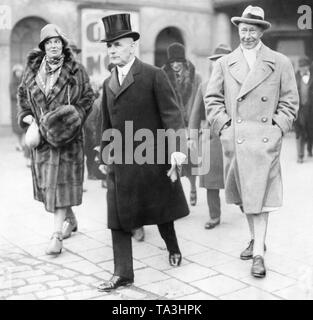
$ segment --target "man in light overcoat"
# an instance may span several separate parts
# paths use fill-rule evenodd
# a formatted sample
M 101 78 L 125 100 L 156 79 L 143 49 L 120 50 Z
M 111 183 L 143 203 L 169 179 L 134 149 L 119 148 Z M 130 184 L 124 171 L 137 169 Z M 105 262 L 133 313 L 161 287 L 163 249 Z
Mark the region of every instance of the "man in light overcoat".
M 227 202 L 239 205 L 241 209 L 246 215 L 251 235 L 251 240 L 248 247 L 240 254 L 241 260 L 253 259 L 251 274 L 256 277 L 264 277 L 266 273 L 264 262 L 265 240 L 269 212 L 276 210 L 282 206 L 282 185 L 280 161 L 280 154 L 283 136 L 291 129 L 297 113 L 299 100 L 293 68 L 289 59 L 285 56 L 268 48 L 260 40 L 265 30 L 272 25 L 264 19 L 264 13 L 263 8 L 248 6 L 244 11 L 241 17 L 234 17 L 230 20 L 239 28 L 240 46 L 230 54 L 218 60 L 214 68 L 205 96 L 205 101 L 207 117 L 213 131 L 220 136 L 223 149 L 225 192 Z

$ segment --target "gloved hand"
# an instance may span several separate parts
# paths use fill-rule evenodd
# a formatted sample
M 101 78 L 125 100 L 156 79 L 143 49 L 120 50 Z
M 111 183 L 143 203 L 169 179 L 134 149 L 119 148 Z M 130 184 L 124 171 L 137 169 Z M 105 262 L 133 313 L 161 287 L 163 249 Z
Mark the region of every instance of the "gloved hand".
M 107 166 L 103 164 L 100 164 L 98 168 L 101 173 L 105 175 L 107 174 Z
M 183 163 L 186 159 L 187 157 L 184 153 L 178 152 L 173 152 L 171 155 L 171 167 L 167 174 L 168 177 L 170 177 L 171 181 L 174 182 L 176 181 L 178 177 L 178 173 L 176 173 L 181 171 L 181 167 Z
M 33 121 L 34 119 L 32 115 L 28 115 L 23 118 L 23 122 L 29 124 L 30 125 Z

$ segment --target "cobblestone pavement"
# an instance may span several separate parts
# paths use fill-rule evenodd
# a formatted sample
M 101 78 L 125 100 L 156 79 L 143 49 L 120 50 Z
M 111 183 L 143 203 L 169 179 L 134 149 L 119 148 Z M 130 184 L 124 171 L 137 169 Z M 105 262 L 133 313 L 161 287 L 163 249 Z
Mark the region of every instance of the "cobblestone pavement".
M 106 189 L 101 188 L 99 181 L 86 180 L 83 206 L 75 208 L 79 223 L 79 232 L 75 233 L 70 239 L 64 240 L 64 249 L 61 255 L 55 258 L 46 256 L 44 252 L 53 228 L 53 216 L 44 211 L 42 204 L 33 200 L 32 193 L 31 175 L 21 154 L 15 150 L 15 139 L 11 137 L 0 138 L 0 197 L 1 201 L 0 214 L 0 299 L 133 299 L 195 299 L 204 300 L 229 299 L 313 299 L 313 239 L 312 235 L 313 223 L 313 159 L 309 158 L 302 164 L 296 164 L 295 143 L 293 133 L 285 138 L 282 153 L 282 163 L 284 187 L 284 206 L 279 213 L 274 213 L 270 216 L 267 240 L 266 264 L 269 272 L 265 279 L 256 279 L 250 276 L 251 261 L 241 261 L 238 257 L 241 251 L 249 243 L 248 231 L 245 219 L 236 206 L 224 204 L 224 192 L 221 193 L 222 203 L 222 225 L 212 230 L 205 230 L 204 225 L 208 216 L 205 189 L 198 190 L 198 205 L 191 208 L 191 215 L 175 223 L 184 260 L 179 268 L 172 268 L 168 265 L 167 252 L 155 226 L 146 227 L 146 240 L 140 243 L 133 241 L 134 251 L 135 283 L 130 287 L 120 289 L 113 293 L 99 293 L 95 288 L 102 280 L 110 278 L 113 267 L 113 260 L 110 232 L 106 227 Z M 189 194 L 188 182 L 183 178 L 184 190 Z

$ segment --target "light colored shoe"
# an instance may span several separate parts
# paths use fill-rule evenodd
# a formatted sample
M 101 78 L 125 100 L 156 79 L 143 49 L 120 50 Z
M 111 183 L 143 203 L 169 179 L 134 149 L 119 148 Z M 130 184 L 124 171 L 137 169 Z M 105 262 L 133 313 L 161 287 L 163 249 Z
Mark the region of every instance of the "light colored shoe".
M 63 238 L 62 237 L 62 233 L 60 232 L 54 232 L 51 237 L 51 239 L 47 249 L 46 250 L 46 254 L 49 255 L 57 255 L 61 253 L 63 244 L 62 243 Z
M 71 215 L 66 217 L 63 225 L 62 236 L 63 234 L 63 239 L 67 239 L 67 238 L 71 237 L 72 233 L 72 232 L 76 232 L 78 229 L 78 225 L 77 220 L 74 214 L 72 213 Z
M 145 234 L 144 232 L 144 228 L 142 227 L 135 229 L 132 230 L 132 234 L 135 239 L 139 242 L 144 241 Z

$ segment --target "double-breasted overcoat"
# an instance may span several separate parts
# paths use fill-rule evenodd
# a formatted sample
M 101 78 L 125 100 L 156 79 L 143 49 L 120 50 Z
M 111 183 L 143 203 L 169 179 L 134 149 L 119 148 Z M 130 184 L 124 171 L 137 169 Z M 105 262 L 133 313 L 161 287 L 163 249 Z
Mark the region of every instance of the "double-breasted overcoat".
M 42 139 L 42 143 L 31 152 L 32 164 L 31 166 L 32 172 L 34 196 L 36 200 L 43 202 L 47 211 L 54 212 L 58 208 L 73 206 L 81 204 L 82 200 L 82 187 L 84 172 L 83 136 L 81 130 L 71 142 L 63 147 L 57 148 L 52 147 L 48 142 Z M 36 50 L 29 55 L 22 82 L 18 90 L 18 103 L 19 107 L 18 122 L 21 127 L 27 127 L 26 123 L 23 122 L 23 118 L 28 115 L 35 117 L 37 124 L 39 124 L 41 115 L 45 113 L 68 103 L 68 91 L 70 96 L 70 104 L 74 106 L 78 112 L 83 124 L 91 109 L 94 99 L 94 95 L 89 82 L 89 78 L 83 66 L 75 61 L 69 49 L 66 49 L 64 60 L 60 74 L 50 94 L 46 97 L 37 83 L 36 76 L 44 56 L 44 52 Z
M 188 215 L 189 211 L 179 178 L 173 184 L 167 175 L 170 165 L 165 161 L 161 163 L 157 162 L 157 148 L 164 148 L 164 144 L 157 139 L 157 132 L 161 129 L 172 129 L 177 130 L 184 129 L 183 117 L 176 100 L 175 94 L 164 71 L 144 63 L 136 58 L 122 85 L 119 85 L 116 68 L 112 71 L 112 75 L 104 81 L 102 107 L 103 131 L 114 129 L 119 131 L 123 140 L 122 149 L 122 162 L 108 165 L 107 187 L 108 221 L 108 228 L 129 231 L 142 225 L 159 224 L 166 223 Z M 152 151 L 154 154 L 152 163 L 138 163 L 134 157 L 137 149 L 145 140 L 140 134 L 150 132 L 150 139 L 146 139 L 146 155 L 150 157 Z M 109 141 L 102 141 L 100 154 L 104 154 L 103 150 L 108 146 Z M 124 127 L 126 123 L 131 126 L 133 134 Z M 113 147 L 115 161 L 119 151 Z M 128 161 L 124 158 L 126 154 L 133 156 Z
M 255 214 L 266 211 L 268 207 L 280 207 L 282 203 L 282 185 L 280 159 L 282 136 L 291 129 L 297 113 L 299 100 L 293 67 L 290 61 L 286 56 L 274 51 L 262 44 L 259 50 L 255 64 L 250 72 L 241 48 L 239 47 L 233 52 L 217 61 L 207 88 L 205 99 L 207 118 L 216 134 L 220 134 L 223 151 L 226 201 L 229 203 L 242 204 L 244 212 L 250 214 Z M 220 129 L 231 120 L 231 125 L 224 129 Z

